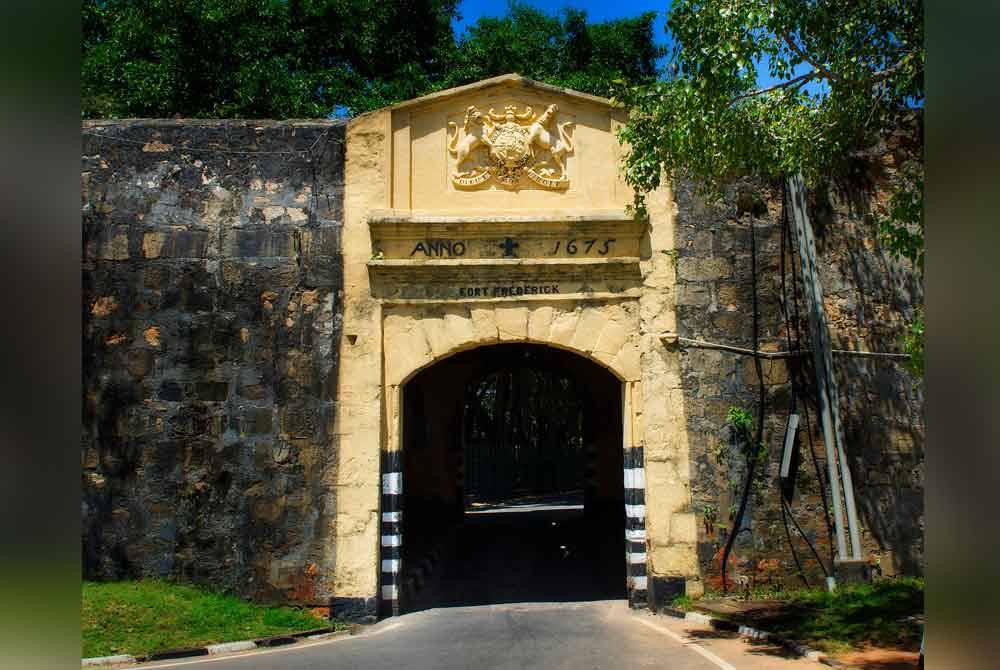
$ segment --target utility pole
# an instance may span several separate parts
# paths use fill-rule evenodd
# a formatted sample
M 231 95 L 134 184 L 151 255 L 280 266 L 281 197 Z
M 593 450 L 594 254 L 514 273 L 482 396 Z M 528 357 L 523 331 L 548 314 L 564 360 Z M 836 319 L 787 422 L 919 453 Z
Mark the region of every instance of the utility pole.
M 791 218 L 797 242 L 808 309 L 808 317 L 819 400 L 819 405 L 834 512 L 837 547 L 837 564 L 843 568 L 856 567 L 862 560 L 861 542 L 851 474 L 845 448 L 843 429 L 839 414 L 839 395 L 833 371 L 829 333 L 823 303 L 823 293 L 818 271 L 814 236 L 807 212 L 806 190 L 801 172 L 787 178 Z M 850 543 L 850 554 L 847 549 L 843 524 L 845 506 Z M 841 498 L 841 483 L 843 487 L 843 502 Z

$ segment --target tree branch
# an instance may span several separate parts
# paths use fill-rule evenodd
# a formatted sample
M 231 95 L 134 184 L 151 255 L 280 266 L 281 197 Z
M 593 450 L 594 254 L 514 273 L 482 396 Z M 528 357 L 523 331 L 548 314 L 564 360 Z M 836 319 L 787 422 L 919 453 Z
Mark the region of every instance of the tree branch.
M 868 84 L 883 80 L 893 75 L 904 66 L 907 62 L 918 54 L 920 50 L 914 50 L 907 53 L 895 64 L 885 69 L 875 73 L 859 81 L 858 84 Z
M 875 72 L 859 80 L 849 80 L 814 62 L 805 52 L 791 37 L 786 31 L 781 31 L 779 34 L 792 51 L 804 62 L 811 65 L 816 72 L 831 81 L 849 83 L 847 84 L 868 85 L 883 80 L 893 75 L 899 70 L 911 59 L 918 54 L 920 50 L 916 49 L 906 53 L 897 63 L 883 70 Z
M 791 87 L 798 88 L 819 75 L 815 70 L 810 72 L 793 78 L 787 81 L 772 86 L 751 91 L 734 97 L 730 102 L 730 105 L 740 100 L 765 94 L 778 90 Z
M 780 35 L 791 50 L 805 62 L 811 66 L 826 78 L 832 81 L 837 81 L 842 80 L 840 76 L 823 67 L 812 61 L 809 57 L 794 41 L 786 31 L 781 31 Z

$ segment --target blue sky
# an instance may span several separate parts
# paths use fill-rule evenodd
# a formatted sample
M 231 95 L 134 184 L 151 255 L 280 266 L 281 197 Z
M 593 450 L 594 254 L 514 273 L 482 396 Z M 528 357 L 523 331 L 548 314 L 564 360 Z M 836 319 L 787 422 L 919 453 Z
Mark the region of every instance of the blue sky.
M 654 29 L 654 39 L 659 43 L 664 45 L 668 43 L 665 31 L 665 18 L 670 6 L 670 0 L 528 0 L 524 0 L 526 4 L 540 9 L 552 15 L 567 7 L 586 10 L 590 21 L 596 22 L 625 17 L 631 17 L 649 11 L 654 11 L 658 14 Z M 463 18 L 452 23 L 457 35 L 460 35 L 468 25 L 475 23 L 477 19 L 483 16 L 499 17 L 507 14 L 508 4 L 507 0 L 461 0 L 457 11 Z M 780 81 L 770 77 L 765 61 L 758 66 L 758 86 L 763 87 L 775 84 Z M 806 86 L 805 90 L 816 92 L 822 85 L 814 82 Z M 801 65 L 795 74 L 801 74 L 808 69 Z M 665 58 L 660 60 L 660 67 L 664 65 Z
M 590 21 L 598 22 L 616 18 L 631 17 L 649 11 L 658 12 L 654 36 L 658 42 L 665 43 L 665 14 L 670 5 L 669 0 L 620 0 L 616 2 L 609 0 L 526 0 L 525 4 L 538 8 L 552 15 L 567 7 L 586 10 Z M 467 25 L 473 23 L 482 16 L 498 17 L 506 14 L 508 5 L 507 0 L 462 0 L 459 5 L 459 12 L 462 16 L 462 20 L 452 22 L 457 34 L 461 34 Z

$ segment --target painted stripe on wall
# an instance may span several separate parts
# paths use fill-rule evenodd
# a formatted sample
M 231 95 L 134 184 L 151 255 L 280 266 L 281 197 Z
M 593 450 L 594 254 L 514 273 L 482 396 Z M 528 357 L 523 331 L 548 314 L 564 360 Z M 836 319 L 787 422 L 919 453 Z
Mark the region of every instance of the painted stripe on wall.
M 625 489 L 625 500 L 626 504 L 637 505 L 645 504 L 645 489 Z
M 646 548 L 647 532 L 645 526 L 646 509 L 645 504 L 645 488 L 646 484 L 644 464 L 644 451 L 641 446 L 624 449 L 624 466 L 623 475 L 626 521 L 626 556 L 630 607 L 643 607 L 647 601 L 646 587 L 647 555 Z
M 382 490 L 384 494 L 399 495 L 402 493 L 402 472 L 392 472 L 383 475 L 382 482 L 383 485 Z
M 646 515 L 646 510 L 645 505 L 633 505 L 625 504 L 626 511 L 626 515 L 633 518 L 640 519 L 644 519 Z
M 382 451 L 382 477 L 380 555 L 381 566 L 380 577 L 381 593 L 386 613 L 394 616 L 399 614 L 399 585 L 402 566 L 401 554 L 402 540 L 402 504 L 403 484 L 402 451 Z
M 645 489 L 645 482 L 644 467 L 637 467 L 635 468 L 625 468 L 624 473 L 624 487 L 627 489 Z

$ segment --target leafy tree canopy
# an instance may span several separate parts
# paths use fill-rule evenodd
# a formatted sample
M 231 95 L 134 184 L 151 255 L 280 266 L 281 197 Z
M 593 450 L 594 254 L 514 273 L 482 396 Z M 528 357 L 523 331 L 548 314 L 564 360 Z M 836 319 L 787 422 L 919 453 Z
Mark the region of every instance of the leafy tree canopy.
M 900 125 L 924 99 L 923 7 L 919 0 L 674 0 L 666 25 L 673 38 L 669 78 L 648 84 L 617 83 L 616 98 L 630 109 L 630 121 L 621 136 L 632 147 L 626 164 L 628 180 L 642 193 L 659 186 L 661 174 L 693 177 L 712 187 L 735 174 L 780 175 L 802 171 L 809 181 L 844 170 L 853 152 L 867 147 Z M 760 71 L 766 71 L 776 83 L 760 88 L 758 84 Z
M 924 53 L 923 4 L 916 0 L 674 0 L 666 24 L 674 40 L 668 78 L 645 84 L 617 81 L 615 97 L 630 110 L 629 121 L 620 136 L 631 147 L 626 158 L 626 179 L 637 189 L 636 208 L 643 209 L 643 194 L 659 186 L 662 176 L 694 178 L 712 192 L 737 173 L 770 177 L 800 172 L 811 182 L 848 172 L 852 157 L 898 129 L 910 125 L 914 109 L 924 104 Z M 881 237 L 891 255 L 910 260 L 922 272 L 924 260 L 922 159 L 899 166 L 888 202 L 873 212 Z M 903 347 L 913 356 L 912 369 L 922 375 L 924 324 L 918 312 Z M 760 72 L 765 70 L 776 83 L 759 87 Z
M 514 1 L 503 18 L 482 18 L 457 40 L 450 26 L 459 0 L 97 0 L 83 1 L 83 113 L 85 117 L 157 116 L 267 118 L 324 117 L 339 109 L 355 114 L 438 90 L 509 72 L 601 95 L 609 94 L 612 79 L 636 83 L 653 81 L 662 49 L 653 42 L 653 14 L 602 23 L 588 23 L 584 12 L 568 9 L 556 17 Z
M 654 42 L 653 27 L 655 13 L 651 12 L 632 18 L 593 24 L 587 23 L 585 11 L 565 9 L 560 16 L 551 16 L 524 4 L 511 3 L 507 15 L 501 18 L 481 18 L 456 45 L 453 70 L 443 83 L 444 88 L 515 71 L 531 78 L 589 93 L 605 96 L 609 94 L 614 80 L 619 79 L 638 84 L 653 82 L 656 76 L 656 60 L 666 52 Z

